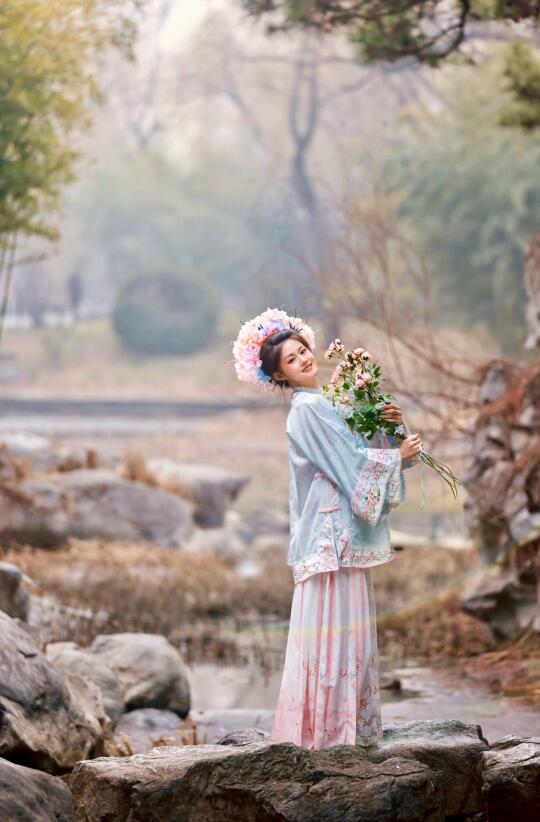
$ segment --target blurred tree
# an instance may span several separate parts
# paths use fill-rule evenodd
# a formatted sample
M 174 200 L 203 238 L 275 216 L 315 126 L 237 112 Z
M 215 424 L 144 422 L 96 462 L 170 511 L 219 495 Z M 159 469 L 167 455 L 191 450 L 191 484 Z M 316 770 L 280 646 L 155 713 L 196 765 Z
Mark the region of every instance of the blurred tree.
M 271 33 L 302 27 L 327 33 L 337 29 L 345 30 L 365 61 L 394 61 L 411 56 L 420 61 L 435 66 L 449 56 L 457 53 L 468 61 L 469 55 L 460 48 L 468 38 L 471 23 L 497 21 L 516 23 L 522 21 L 536 26 L 539 15 L 538 3 L 534 0 L 512 0 L 502 3 L 497 0 L 451 0 L 445 4 L 426 0 L 361 0 L 357 2 L 344 0 L 242 0 L 244 7 L 254 16 L 267 16 L 269 20 L 267 31 Z
M 429 263 L 432 273 L 437 315 L 465 328 L 479 322 L 492 329 L 503 349 L 514 354 L 522 347 L 525 336 L 523 318 L 526 300 L 523 278 L 524 251 L 528 238 L 537 231 L 540 208 L 540 182 L 537 171 L 540 160 L 540 143 L 535 135 L 496 128 L 497 118 L 506 98 L 500 90 L 501 63 L 494 61 L 477 68 L 463 67 L 439 77 L 439 87 L 448 104 L 432 115 L 423 109 L 410 107 L 396 128 L 381 173 L 387 191 L 395 197 L 397 212 L 412 239 Z
M 537 0 L 511 0 L 503 3 L 492 0 L 451 0 L 447 3 L 418 0 L 363 0 L 351 3 L 347 0 L 241 0 L 251 15 L 270 19 L 266 29 L 270 34 L 297 28 L 314 30 L 325 33 L 343 29 L 356 49 L 360 60 L 365 63 L 379 62 L 398 63 L 410 57 L 422 64 L 435 67 L 450 59 L 455 62 L 476 64 L 481 61 L 474 48 L 474 41 L 491 40 L 515 40 L 516 34 L 515 23 L 523 23 L 518 36 L 530 38 L 537 47 L 540 10 Z M 534 128 L 540 123 L 540 63 L 529 42 L 512 42 L 507 51 L 506 74 L 514 98 L 501 113 L 498 125 Z
M 119 48 L 126 57 L 132 57 L 136 15 L 145 0 L 3 0 L 0 6 L 0 289 L 0 337 L 9 295 L 10 283 L 18 246 L 22 238 L 39 237 L 51 240 L 59 236 L 53 214 L 58 211 L 61 188 L 74 177 L 74 167 L 79 155 L 73 146 L 73 133 L 89 125 L 91 104 L 99 98 L 96 70 L 101 54 L 111 47 Z
M 532 130 L 540 125 L 540 61 L 529 43 L 519 42 L 511 45 L 509 51 L 504 72 L 508 83 L 508 88 L 513 94 L 513 102 L 504 107 L 499 118 L 500 124 L 506 126 L 518 126 L 528 130 Z
M 207 281 L 197 275 L 179 271 L 159 271 L 146 275 L 137 276 L 127 281 L 119 293 L 113 316 L 113 325 L 121 340 L 130 350 L 151 354 L 189 354 L 215 338 L 218 312 L 217 292 Z

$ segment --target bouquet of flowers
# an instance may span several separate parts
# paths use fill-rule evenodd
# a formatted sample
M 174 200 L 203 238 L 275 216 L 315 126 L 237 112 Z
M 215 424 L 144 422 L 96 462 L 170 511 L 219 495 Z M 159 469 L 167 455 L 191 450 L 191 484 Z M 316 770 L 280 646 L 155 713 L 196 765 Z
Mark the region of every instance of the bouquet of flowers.
M 371 354 L 363 348 L 356 348 L 351 351 L 346 351 L 340 339 L 335 339 L 330 345 L 325 353 L 326 360 L 337 358 L 341 360 L 333 372 L 329 385 L 323 385 L 323 394 L 329 398 L 339 414 L 346 422 L 352 431 L 359 432 L 370 441 L 379 429 L 401 440 L 406 438 L 403 427 L 382 419 L 380 413 L 385 403 L 392 401 L 392 396 L 379 390 L 379 384 L 381 380 L 381 367 L 374 362 Z M 458 494 L 457 484 L 462 484 L 448 467 L 423 450 L 419 456 L 423 462 L 435 470 L 450 487 L 455 498 Z

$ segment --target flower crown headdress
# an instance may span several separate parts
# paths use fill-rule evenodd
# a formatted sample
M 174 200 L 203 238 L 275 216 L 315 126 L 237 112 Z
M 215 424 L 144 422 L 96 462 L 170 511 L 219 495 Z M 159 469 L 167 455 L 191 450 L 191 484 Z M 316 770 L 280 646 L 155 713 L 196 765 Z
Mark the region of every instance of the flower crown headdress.
M 264 390 L 271 390 L 274 384 L 271 378 L 261 368 L 262 362 L 260 358 L 261 347 L 268 337 L 279 331 L 286 330 L 293 330 L 305 337 L 311 350 L 315 350 L 315 336 L 311 327 L 298 317 L 290 317 L 285 311 L 275 308 L 268 308 L 265 312 L 242 324 L 237 338 L 233 345 L 233 351 L 235 359 L 235 367 L 237 376 L 240 380 L 255 384 L 260 382 Z

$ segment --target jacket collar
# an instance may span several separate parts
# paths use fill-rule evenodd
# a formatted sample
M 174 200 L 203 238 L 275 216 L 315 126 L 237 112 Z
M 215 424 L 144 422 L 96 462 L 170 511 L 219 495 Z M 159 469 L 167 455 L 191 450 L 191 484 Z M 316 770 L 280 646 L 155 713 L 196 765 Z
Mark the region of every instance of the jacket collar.
M 292 389 L 293 393 L 304 391 L 306 391 L 312 393 L 322 393 L 322 387 L 311 387 L 297 386 L 293 386 Z

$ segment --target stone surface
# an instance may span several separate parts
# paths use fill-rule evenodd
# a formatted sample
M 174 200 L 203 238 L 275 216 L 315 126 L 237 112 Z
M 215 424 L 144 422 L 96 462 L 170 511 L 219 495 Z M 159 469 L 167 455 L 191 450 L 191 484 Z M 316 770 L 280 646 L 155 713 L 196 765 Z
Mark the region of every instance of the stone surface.
M 0 610 L 12 617 L 26 621 L 28 617 L 30 601 L 29 595 L 22 586 L 23 575 L 18 567 L 10 563 L 0 562 Z
M 250 479 L 248 475 L 223 469 L 212 465 L 184 463 L 164 458 L 155 458 L 146 461 L 146 468 L 150 476 L 163 488 L 180 495 L 194 504 L 194 516 L 196 524 L 204 528 L 215 528 L 223 526 L 226 511 Z
M 381 763 L 371 762 L 355 745 L 310 752 L 291 743 L 273 744 L 256 742 L 240 746 L 218 745 L 194 745 L 155 748 L 152 752 L 123 758 L 104 758 L 78 763 L 70 780 L 78 822 L 164 822 L 286 822 L 321 822 L 397 822 L 443 822 L 444 818 L 440 789 L 440 776 L 426 765 L 410 758 L 392 757 Z
M 538 435 L 540 431 L 540 374 L 537 364 L 526 365 L 506 359 L 496 358 L 485 362 L 479 374 L 480 380 L 478 391 L 480 405 L 471 438 L 471 459 L 462 480 L 468 493 L 463 505 L 468 529 L 486 568 L 462 595 L 462 607 L 467 613 L 488 623 L 498 639 L 516 639 L 530 629 L 540 633 L 540 468 L 538 446 Z
M 187 669 L 178 651 L 162 636 L 153 634 L 135 633 L 118 633 L 96 637 L 89 649 L 116 673 L 122 687 L 124 702 L 128 710 L 150 707 L 172 710 L 182 716 L 186 716 L 190 708 L 190 689 Z
M 5 538 L 12 538 L 41 546 L 58 544 L 68 537 L 145 541 L 173 548 L 181 547 L 194 530 L 192 506 L 177 496 L 141 483 L 124 480 L 113 471 L 105 469 L 83 469 L 23 481 L 18 488 L 23 498 L 17 499 L 0 487 L 0 521 L 6 523 L 3 532 Z
M 457 816 L 471 814 L 479 811 L 482 805 L 481 790 L 482 785 L 481 772 L 482 755 L 489 747 L 489 743 L 483 736 L 479 725 L 467 724 L 457 720 L 443 719 L 438 720 L 385 723 L 382 742 L 367 749 L 367 757 L 373 762 L 381 762 L 390 757 L 408 757 L 428 765 L 433 771 L 442 775 L 440 788 L 444 810 L 447 816 Z
M 75 819 L 73 802 L 70 790 L 60 779 L 30 768 L 15 764 L 4 759 L 0 759 L 0 818 L 6 822 L 66 822 L 71 822 Z
M 483 756 L 484 773 L 483 778 L 483 789 L 486 813 L 489 822 L 507 822 L 511 820 L 518 822 L 537 822 L 540 818 L 540 736 L 521 739 L 514 736 L 507 736 L 497 740 Z
M 74 675 L 66 675 L 42 654 L 28 633 L 6 614 L 0 612 L 0 717 L 0 756 L 53 773 L 69 769 L 79 760 L 102 753 L 106 719 L 99 689 Z
M 65 670 L 80 676 L 84 679 L 92 682 L 101 690 L 104 708 L 114 726 L 124 712 L 124 703 L 122 687 L 118 678 L 109 666 L 98 656 L 78 647 L 74 642 L 58 642 L 48 644 L 46 651 L 47 657 L 56 665 Z

